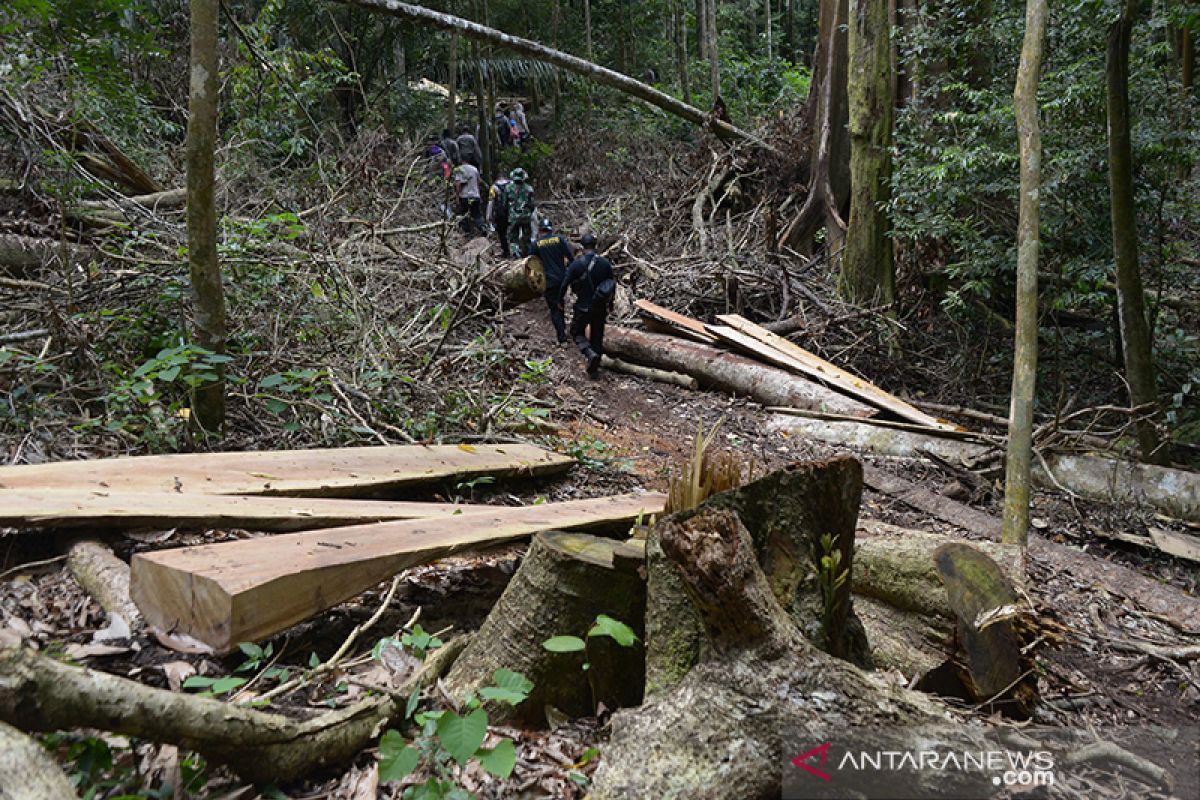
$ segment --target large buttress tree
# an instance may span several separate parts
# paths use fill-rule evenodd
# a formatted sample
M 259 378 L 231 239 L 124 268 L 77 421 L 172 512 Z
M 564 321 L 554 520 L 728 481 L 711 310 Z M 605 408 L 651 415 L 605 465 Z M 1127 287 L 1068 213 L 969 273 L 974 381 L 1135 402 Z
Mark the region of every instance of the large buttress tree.
M 1020 172 L 1016 309 L 1016 335 L 1010 409 L 1002 531 L 1002 541 L 1011 544 L 1026 545 L 1029 523 L 1031 449 L 1037 358 L 1038 294 L 1037 281 L 1040 241 L 1040 181 L 1041 145 L 1037 92 L 1048 11 L 1047 0 L 1027 0 L 1025 31 L 1014 96 L 1014 104 L 1020 148 Z
M 1139 266 L 1130 128 L 1129 87 L 1129 59 L 1132 30 L 1138 8 L 1138 0 L 1122 0 L 1120 14 L 1109 30 L 1107 43 L 1106 82 L 1111 219 L 1116 278 L 1119 322 L 1126 377 L 1132 405 L 1136 407 L 1152 407 L 1158 400 L 1152 353 L 1151 334 L 1145 311 L 1144 295 Z M 1167 454 L 1160 441 L 1152 415 L 1143 412 L 1137 424 L 1137 437 L 1142 459 L 1164 464 Z
M 224 353 L 226 338 L 226 312 L 218 254 L 214 189 L 214 155 L 217 127 L 218 93 L 218 65 L 217 32 L 219 0 L 190 0 L 191 32 L 189 106 L 186 145 L 188 250 L 193 313 L 194 338 L 197 344 L 215 353 Z M 223 425 L 225 412 L 223 371 L 218 380 L 196 389 L 193 401 L 194 420 L 201 428 L 210 432 L 218 431 Z
M 845 253 L 839 274 L 839 292 L 844 297 L 859 304 L 890 304 L 895 298 L 893 251 L 884 206 L 890 197 L 891 153 L 894 96 L 891 60 L 889 0 L 850 0 L 848 35 L 848 106 L 851 188 L 850 214 Z

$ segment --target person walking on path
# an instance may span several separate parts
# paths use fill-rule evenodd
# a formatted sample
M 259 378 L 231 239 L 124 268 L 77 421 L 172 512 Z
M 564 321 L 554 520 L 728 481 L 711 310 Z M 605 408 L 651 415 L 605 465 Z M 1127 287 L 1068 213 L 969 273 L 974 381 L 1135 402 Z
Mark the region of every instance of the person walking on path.
M 533 237 L 533 219 L 536 211 L 533 188 L 528 182 L 528 173 L 518 166 L 509 173 L 510 182 L 506 189 L 509 218 L 508 241 L 513 257 L 524 257 L 530 254 L 530 241 Z
M 451 164 L 457 163 L 460 156 L 459 149 L 455 138 L 449 128 L 444 128 L 442 134 L 440 141 L 441 148 L 444 152 L 446 157 Z
M 531 134 L 522 102 L 517 101 L 510 107 L 509 117 L 516 125 L 518 137 L 517 143 L 524 146 Z
M 514 144 L 512 136 L 510 123 L 502 105 L 497 105 L 493 119 L 493 123 L 497 144 L 500 149 L 508 148 Z
M 500 247 L 501 258 L 511 258 L 508 236 L 509 216 L 507 188 L 511 181 L 506 177 L 501 176 L 490 186 L 486 214 L 486 218 L 495 230 Z
M 480 169 L 481 159 L 479 146 L 475 136 L 471 134 L 469 128 L 465 125 L 460 128 L 460 133 L 456 141 L 460 157 L 462 161 L 473 166 L 476 170 Z
M 460 159 L 452 174 L 456 198 L 458 199 L 458 212 L 462 217 L 462 230 L 466 235 L 471 236 L 476 233 L 482 233 L 484 229 L 483 225 L 480 186 L 480 176 L 478 168 Z
M 551 221 L 544 217 L 539 226 L 539 236 L 533 243 L 532 254 L 538 257 L 542 265 L 546 283 L 544 294 L 559 345 L 569 342 L 564 316 L 564 309 L 562 301 L 562 287 L 566 272 L 574 254 L 571 244 L 563 234 L 554 233 Z
M 609 307 L 614 296 L 616 285 L 611 262 L 605 257 L 595 252 L 597 238 L 589 232 L 580 239 L 584 252 L 570 264 L 561 288 L 558 301 L 560 309 L 564 307 L 568 287 L 576 296 L 570 326 L 570 334 L 587 361 L 587 374 L 594 377 L 599 373 L 603 351 L 603 338 Z

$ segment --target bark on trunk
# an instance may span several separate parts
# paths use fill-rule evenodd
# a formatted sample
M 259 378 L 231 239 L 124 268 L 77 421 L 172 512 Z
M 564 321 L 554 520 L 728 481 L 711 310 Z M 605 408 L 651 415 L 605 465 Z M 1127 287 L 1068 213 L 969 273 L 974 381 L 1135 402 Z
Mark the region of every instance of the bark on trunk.
M 218 75 L 217 0 L 191 0 L 191 67 L 186 151 L 187 155 L 187 220 L 189 263 L 196 343 L 215 353 L 224 354 L 226 334 L 225 303 L 217 252 L 214 186 L 214 155 L 217 127 Z M 205 431 L 218 432 L 224 424 L 225 407 L 223 369 L 218 365 L 218 380 L 195 390 L 193 401 L 195 422 Z
M 634 705 L 642 701 L 644 655 L 641 640 L 632 647 L 622 647 L 608 637 L 589 638 L 586 652 L 554 653 L 541 646 L 545 640 L 562 635 L 584 638 L 600 613 L 630 625 L 644 639 L 645 584 L 636 571 L 614 566 L 614 555 L 631 548 L 617 541 L 578 533 L 550 532 L 536 536 L 521 565 L 486 620 L 449 673 L 444 685 L 458 698 L 491 684 L 493 673 L 501 667 L 522 673 L 535 685 L 528 700 L 517 707 L 502 705 L 488 708 L 491 722 L 515 717 L 528 724 L 544 724 L 547 705 L 574 717 L 593 715 L 599 702 L 609 709 Z
M 457 114 L 458 60 L 459 35 L 456 31 L 451 33 L 450 44 L 448 87 L 449 92 L 447 106 L 446 128 L 454 135 L 457 122 Z
M 848 80 L 851 190 L 849 229 L 838 282 L 839 291 L 847 300 L 862 305 L 887 305 L 895 300 L 895 282 L 892 245 L 885 207 L 890 197 L 891 151 L 893 112 L 893 83 L 891 65 L 890 26 L 887 0 L 851 0 L 848 46 L 849 60 Z
M 461 18 L 393 0 L 337 0 L 344 3 L 410 20 L 415 23 L 442 30 L 458 30 L 466 37 L 513 51 L 532 59 L 544 62 L 637 98 L 668 113 L 709 129 L 722 139 L 747 141 L 761 146 L 766 146 L 758 137 L 711 115 L 651 86 L 594 63 L 545 46 L 531 40 L 514 36 Z
M 41 267 L 57 264 L 64 256 L 69 263 L 61 266 L 67 267 L 71 263 L 87 260 L 94 252 L 88 248 L 47 238 L 38 238 L 12 234 L 0 234 L 0 272 L 17 276 L 24 275 L 29 267 Z
M 0 797 L 4 800 L 63 800 L 78 796 L 67 778 L 46 749 L 13 727 L 0 722 Z
M 690 105 L 692 102 L 690 90 L 688 56 L 686 15 L 684 9 L 684 0 L 672 0 L 673 23 L 675 34 L 675 52 L 677 72 L 677 77 L 683 102 Z
M 847 0 L 820 0 L 818 40 L 813 60 L 814 72 L 806 108 L 805 129 L 810 132 L 809 175 L 804 203 L 780 236 L 780 247 L 787 245 L 806 253 L 811 252 L 815 233 L 823 224 L 827 233 L 826 248 L 834 264 L 840 257 L 847 226 L 843 216 L 849 194 L 849 173 L 850 143 L 844 132 L 848 123 L 847 74 L 848 59 L 846 30 L 848 6 Z
M 710 89 L 713 109 L 719 105 L 720 91 L 719 36 L 717 27 L 716 0 L 706 0 L 706 19 L 705 34 L 707 38 L 706 50 L 710 71 Z
M 795 745 L 799 735 L 818 735 L 829 726 L 880 723 L 904 725 L 933 720 L 937 709 L 927 698 L 908 690 L 880 685 L 852 665 L 821 652 L 804 637 L 778 599 L 759 565 L 751 535 L 733 511 L 706 508 L 693 515 L 660 523 L 662 549 L 677 567 L 703 623 L 707 643 L 702 661 L 671 689 L 652 696 L 638 709 L 619 712 L 612 719 L 613 734 L 595 778 L 592 795 L 597 800 L 638 797 L 760 798 L 779 797 L 786 748 Z
M 603 355 L 602 360 L 602 366 L 606 369 L 640 377 L 655 381 L 679 386 L 689 389 L 698 389 L 698 383 L 695 378 L 676 372 L 657 369 L 623 361 L 619 359 Z
M 1037 364 L 1038 297 L 1038 267 L 1040 240 L 1040 176 L 1041 144 L 1037 100 L 1037 91 L 1048 10 L 1047 0 L 1027 0 L 1026 29 L 1014 95 L 1014 104 L 1020 147 L 1020 183 L 1016 304 L 1016 334 L 1008 432 L 1002 537 L 1005 542 L 1025 546 L 1028 540 L 1032 438 Z
M 1108 140 L 1112 230 L 1122 350 L 1132 407 L 1158 402 L 1153 362 L 1151 334 L 1146 316 L 1144 295 L 1138 260 L 1136 217 L 1130 132 L 1129 83 L 1129 55 L 1132 29 L 1138 8 L 1137 0 L 1124 0 L 1121 14 L 1108 33 L 1106 69 L 1106 94 L 1108 114 Z M 1143 461 L 1160 464 L 1167 464 L 1168 450 L 1162 446 L 1153 417 L 1144 417 L 1137 423 L 1137 436 Z
M 865 666 L 870 663 L 866 640 L 851 607 L 849 579 L 830 596 L 822 585 L 821 559 L 824 554 L 821 537 L 832 536 L 832 548 L 840 553 L 838 570 L 852 574 L 855 529 L 862 487 L 861 465 L 852 458 L 844 457 L 822 462 L 797 464 L 740 487 L 713 496 L 694 510 L 673 515 L 664 520 L 673 524 L 716 510 L 732 511 L 744 522 L 750 534 L 757 562 L 778 602 L 808 639 L 825 651 Z M 666 556 L 661 541 L 664 524 L 652 528 L 647 544 L 647 695 L 674 687 L 701 658 L 706 645 L 700 622 L 686 601 L 683 576 L 678 565 Z
M 759 362 L 702 344 L 626 328 L 608 328 L 605 338 L 605 351 L 652 367 L 685 373 L 694 377 L 704 386 L 750 397 L 763 405 L 796 407 L 866 418 L 876 413 L 873 408 L 817 384 L 805 380 L 785 371 L 764 365 Z
M 85 539 L 74 542 L 68 550 L 68 567 L 82 588 L 90 594 L 108 614 L 121 616 L 132 630 L 141 624 L 141 615 L 129 595 L 130 566 L 115 556 L 108 546 L 100 541 Z
M 518 304 L 541 297 L 545 289 L 545 275 L 541 260 L 536 256 L 531 256 L 519 261 L 506 263 L 490 282 L 500 289 L 509 303 Z

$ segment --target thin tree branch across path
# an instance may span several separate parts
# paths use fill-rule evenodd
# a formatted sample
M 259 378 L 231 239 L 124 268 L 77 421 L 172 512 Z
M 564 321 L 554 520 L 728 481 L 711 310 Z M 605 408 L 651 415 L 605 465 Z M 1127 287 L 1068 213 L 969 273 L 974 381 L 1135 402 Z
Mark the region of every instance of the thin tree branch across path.
M 471 39 L 501 47 L 570 72 L 637 98 L 668 113 L 708 129 L 722 139 L 747 141 L 760 146 L 768 146 L 761 138 L 703 111 L 649 85 L 587 60 L 545 46 L 532 40 L 519 37 L 455 16 L 394 0 L 334 0 L 342 3 L 393 16 L 436 29 L 457 32 Z

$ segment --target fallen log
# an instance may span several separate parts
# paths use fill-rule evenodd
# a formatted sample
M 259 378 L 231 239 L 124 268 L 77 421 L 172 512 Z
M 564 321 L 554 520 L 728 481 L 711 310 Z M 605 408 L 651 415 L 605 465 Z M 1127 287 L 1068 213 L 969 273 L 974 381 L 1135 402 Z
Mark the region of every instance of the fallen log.
M 612 720 L 612 736 L 593 780 L 592 797 L 596 800 L 643 797 L 723 799 L 780 797 L 785 760 L 796 753 L 800 735 L 822 736 L 822 731 L 847 724 L 905 726 L 934 721 L 943 713 L 930 699 L 918 693 L 877 682 L 855 666 L 818 650 L 800 631 L 780 603 L 759 564 L 752 538 L 735 512 L 709 508 L 683 519 L 672 518 L 659 523 L 663 552 L 676 564 L 704 626 L 706 645 L 700 662 L 674 687 L 650 696 L 640 708 L 616 712 Z
M 91 595 L 108 614 L 120 616 L 131 629 L 137 627 L 141 621 L 141 615 L 129 595 L 130 568 L 124 561 L 116 557 L 108 546 L 96 540 L 84 539 L 73 542 L 69 547 L 67 561 L 68 567 L 82 588 Z
M 958 426 L 927 414 L 897 397 L 798 346 L 794 343 L 735 314 L 717 316 L 724 326 L 706 326 L 707 330 L 719 339 L 732 343 L 774 364 L 824 382 L 837 389 L 865 402 L 894 414 L 901 418 L 930 428 L 953 431 L 961 430 Z
M 64 258 L 70 263 L 86 262 L 95 253 L 89 248 L 67 242 L 46 238 L 39 238 L 13 234 L 0 234 L 0 271 L 15 275 L 23 275 L 28 268 L 60 263 Z
M 7 800 L 64 800 L 78 797 L 72 785 L 46 749 L 16 729 L 0 721 L 0 798 Z
M 80 201 L 74 208 L 84 212 L 103 211 L 135 211 L 141 209 L 152 211 L 164 211 L 182 208 L 186 202 L 186 188 L 179 188 L 146 194 L 124 197 L 113 200 L 88 200 Z
M 644 655 L 641 640 L 626 648 L 607 637 L 586 638 L 586 651 L 550 652 L 542 643 L 558 635 L 585 638 L 600 613 L 630 625 L 640 638 L 644 638 L 645 582 L 630 565 L 641 559 L 641 550 L 621 542 L 577 533 L 551 532 L 536 535 L 519 569 L 475 636 L 448 674 L 444 684 L 453 696 L 462 697 L 492 683 L 495 670 L 505 668 L 524 674 L 534 685 L 527 701 L 518 706 L 489 703 L 489 723 L 517 717 L 526 724 L 545 724 L 547 705 L 573 718 L 595 715 L 598 703 L 609 709 L 638 705 L 642 700 Z M 614 564 L 614 555 L 628 551 L 626 562 Z
M 640 377 L 655 381 L 679 386 L 689 389 L 696 389 L 699 385 L 695 378 L 677 372 L 667 371 L 628 362 L 605 355 L 602 359 L 602 366 L 606 369 Z
M 465 504 L 313 498 L 296 498 L 156 492 L 96 491 L 61 489 L 0 489 L 0 526 L 24 528 L 78 528 L 118 530 L 141 528 L 237 528 L 260 531 L 296 531 L 395 520 L 454 516 L 482 508 Z
M 400 711 L 390 696 L 375 697 L 345 708 L 302 720 L 211 699 L 159 689 L 103 672 L 71 666 L 19 645 L 0 648 L 0 720 L 25 731 L 46 731 L 91 728 L 177 745 L 226 765 L 243 778 L 259 784 L 287 785 L 321 768 L 346 763 L 377 738 L 380 732 Z M 433 657 L 424 668 L 392 694 L 401 697 L 436 680 L 452 659 Z M 0 782 L 9 773 L 0 769 Z M 0 748 L 1 762 L 6 748 Z
M 531 256 L 514 262 L 506 262 L 500 270 L 495 282 L 503 292 L 506 300 L 513 304 L 520 304 L 541 297 L 545 290 L 546 284 L 544 270 L 541 260 L 536 256 Z
M 870 488 L 888 495 L 912 507 L 965 530 L 998 541 L 1001 537 L 1001 521 L 997 518 L 947 497 L 935 493 L 920 485 L 912 483 L 874 468 L 864 468 L 864 481 Z
M 1032 470 L 1035 483 L 1044 490 L 1065 490 L 1092 500 L 1144 506 L 1182 520 L 1200 521 L 1200 473 L 1086 454 L 1050 453 L 1044 456 L 1049 471 L 1037 462 Z M 993 451 L 989 446 L 856 423 L 809 420 L 791 416 L 777 415 L 768 422 L 768 431 L 815 439 L 829 444 L 848 446 L 897 457 L 920 457 L 926 451 L 948 461 L 962 463 L 981 460 Z
M 356 595 L 400 571 L 470 547 L 481 547 L 551 529 L 581 529 L 627 526 L 639 516 L 661 512 L 665 497 L 654 494 L 638 494 L 475 512 L 445 518 L 387 522 L 137 554 L 132 560 L 131 595 L 148 623 L 164 631 L 184 633 L 223 653 L 242 643 L 270 636 Z
M 399 446 L 300 450 L 177 454 L 0 467 L 0 488 L 182 492 L 211 494 L 308 496 L 329 497 L 361 495 L 442 480 L 460 480 L 482 475 L 509 476 L 534 476 L 566 471 L 576 462 L 572 458 L 528 445 Z
M 750 397 L 765 406 L 793 406 L 857 417 L 869 417 L 877 413 L 875 409 L 824 387 L 789 373 L 728 352 L 698 343 L 620 327 L 612 327 L 605 334 L 605 347 L 609 353 L 660 369 L 682 372 L 694 377 L 704 386 Z

